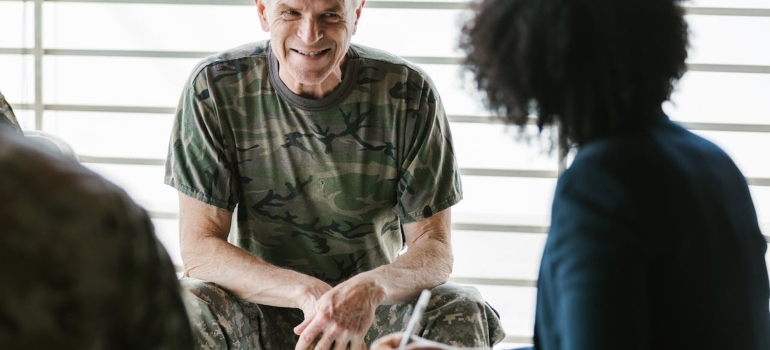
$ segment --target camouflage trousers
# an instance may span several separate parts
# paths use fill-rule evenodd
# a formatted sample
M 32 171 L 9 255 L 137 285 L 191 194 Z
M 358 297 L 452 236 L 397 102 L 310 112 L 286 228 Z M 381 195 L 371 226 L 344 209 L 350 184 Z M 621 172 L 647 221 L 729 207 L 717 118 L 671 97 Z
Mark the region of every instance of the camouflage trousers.
M 197 349 L 293 350 L 299 338 L 292 329 L 304 320 L 301 310 L 258 305 L 238 299 L 224 289 L 212 283 L 190 278 L 182 278 L 183 296 L 190 320 Z M 491 348 L 505 337 L 497 312 L 486 303 L 475 288 L 448 283 L 432 288 L 432 297 L 424 313 L 418 335 L 424 338 L 459 347 Z M 378 307 L 374 322 L 364 339 L 368 347 L 379 337 L 405 329 L 416 301 L 408 303 Z

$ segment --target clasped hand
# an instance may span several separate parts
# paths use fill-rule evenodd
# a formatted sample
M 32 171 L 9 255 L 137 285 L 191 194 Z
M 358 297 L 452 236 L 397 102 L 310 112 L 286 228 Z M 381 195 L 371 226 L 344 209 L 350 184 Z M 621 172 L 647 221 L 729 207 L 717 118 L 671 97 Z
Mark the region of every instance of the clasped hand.
M 305 319 L 301 324 L 294 328 L 294 332 L 300 336 L 295 350 L 306 350 L 310 349 L 321 350 L 355 350 L 366 349 L 364 338 L 374 319 L 376 309 L 385 297 L 385 292 L 375 282 L 364 279 L 357 279 L 353 278 L 325 292 L 315 301 L 311 297 L 302 307 Z

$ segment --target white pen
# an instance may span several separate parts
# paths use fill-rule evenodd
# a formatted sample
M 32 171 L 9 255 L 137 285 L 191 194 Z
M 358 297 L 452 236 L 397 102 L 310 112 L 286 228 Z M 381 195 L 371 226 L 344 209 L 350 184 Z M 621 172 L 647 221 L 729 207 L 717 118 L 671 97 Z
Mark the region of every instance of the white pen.
M 411 337 L 415 332 L 418 326 L 423 313 L 429 301 L 431 294 L 430 290 L 423 290 L 420 295 L 419 299 L 416 303 L 409 322 L 402 338 L 398 349 L 401 350 L 405 349 Z

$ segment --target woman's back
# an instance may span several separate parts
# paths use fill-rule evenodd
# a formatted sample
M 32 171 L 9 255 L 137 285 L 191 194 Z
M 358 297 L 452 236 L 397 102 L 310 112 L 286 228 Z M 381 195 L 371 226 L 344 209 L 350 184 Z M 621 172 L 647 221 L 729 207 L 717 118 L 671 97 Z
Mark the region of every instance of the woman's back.
M 586 144 L 560 179 L 554 200 L 551 229 L 542 262 L 539 282 L 536 339 L 539 349 L 691 348 L 696 349 L 770 349 L 770 324 L 768 278 L 765 260 L 766 243 L 758 227 L 756 215 L 745 178 L 726 154 L 713 144 L 664 119 L 647 129 Z

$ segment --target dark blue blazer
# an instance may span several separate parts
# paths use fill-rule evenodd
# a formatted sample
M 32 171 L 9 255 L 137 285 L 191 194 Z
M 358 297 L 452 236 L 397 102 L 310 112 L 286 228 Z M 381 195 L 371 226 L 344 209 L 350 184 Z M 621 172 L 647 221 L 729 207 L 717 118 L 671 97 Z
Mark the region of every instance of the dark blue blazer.
M 553 204 L 551 227 L 542 258 L 538 284 L 534 348 L 546 350 L 611 349 L 675 349 L 770 350 L 770 295 L 765 254 L 767 246 L 758 226 L 757 217 L 745 178 L 727 154 L 718 147 L 664 118 L 641 131 L 591 142 L 581 147 L 570 167 L 559 178 Z

